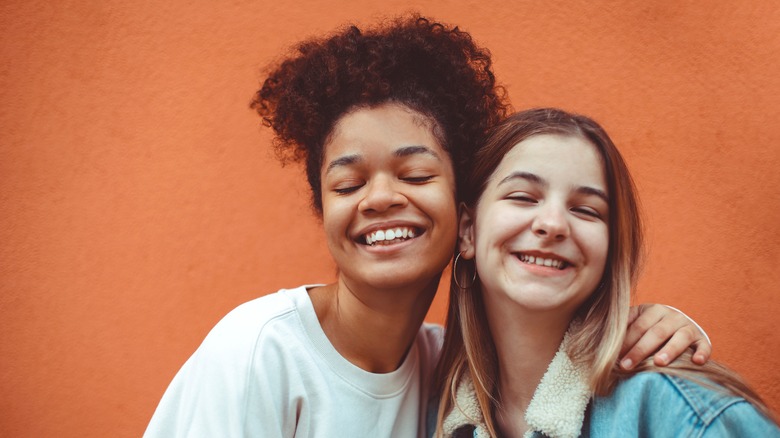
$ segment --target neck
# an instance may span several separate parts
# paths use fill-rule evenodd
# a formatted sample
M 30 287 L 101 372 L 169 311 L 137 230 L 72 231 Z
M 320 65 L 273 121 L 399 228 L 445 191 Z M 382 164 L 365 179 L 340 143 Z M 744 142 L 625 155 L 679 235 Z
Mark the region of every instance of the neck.
M 496 418 L 497 426 L 503 436 L 522 436 L 528 428 L 525 419 L 525 413 L 540 382 L 559 347 L 570 320 L 570 315 L 561 315 L 557 312 L 544 312 L 521 308 L 516 303 L 494 302 L 486 301 L 486 310 L 491 331 L 496 348 L 499 368 L 498 393 L 499 403 L 496 409 Z
M 435 294 L 439 281 L 438 277 L 421 287 L 394 289 L 379 289 L 350 285 L 340 275 L 339 282 L 310 290 L 310 296 L 316 313 L 324 332 L 334 347 L 343 357 L 355 365 L 367 371 L 377 373 L 385 373 L 393 371 L 401 365 L 418 332 Z

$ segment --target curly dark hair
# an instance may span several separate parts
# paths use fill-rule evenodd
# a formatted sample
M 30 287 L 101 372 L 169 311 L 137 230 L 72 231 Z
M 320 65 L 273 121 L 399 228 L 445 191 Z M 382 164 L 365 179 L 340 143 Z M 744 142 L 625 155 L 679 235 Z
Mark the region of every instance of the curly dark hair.
M 452 158 L 459 187 L 469 158 L 484 138 L 488 129 L 506 116 L 509 109 L 503 87 L 497 86 L 491 67 L 492 63 L 489 51 L 476 45 L 468 33 L 414 14 L 364 32 L 354 25 L 325 38 L 304 41 L 297 46 L 297 52 L 273 69 L 252 101 L 251 106 L 276 133 L 275 149 L 282 162 L 305 160 L 308 180 L 312 190 L 312 204 L 318 213 L 322 212 L 320 171 L 323 157 L 323 147 L 336 122 L 347 112 L 357 107 L 369 107 L 388 102 L 397 102 L 433 119 L 436 125 L 434 132 Z

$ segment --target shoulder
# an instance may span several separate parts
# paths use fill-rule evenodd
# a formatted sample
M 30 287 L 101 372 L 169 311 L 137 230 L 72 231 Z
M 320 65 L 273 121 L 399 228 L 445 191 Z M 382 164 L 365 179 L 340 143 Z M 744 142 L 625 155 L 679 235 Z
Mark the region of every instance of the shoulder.
M 190 359 L 191 366 L 204 367 L 214 370 L 218 369 L 226 373 L 239 373 L 243 376 L 247 366 L 260 360 L 256 355 L 260 354 L 266 359 L 270 359 L 266 353 L 285 350 L 281 346 L 295 338 L 303 337 L 303 328 L 301 320 L 300 303 L 309 299 L 305 287 L 290 289 L 284 289 L 239 305 L 223 317 L 210 331 Z
M 769 436 L 777 432 L 776 426 L 763 416 L 745 399 L 734 395 L 718 385 L 710 384 L 704 379 L 701 384 L 685 378 L 654 372 L 643 372 L 619 382 L 613 393 L 606 397 L 596 397 L 593 402 L 591 425 L 597 427 L 607 425 L 613 430 L 629 427 L 635 427 L 651 436 L 660 436 L 667 432 L 686 436 L 685 429 L 691 434 L 722 436 L 740 436 L 739 432 Z
M 251 328 L 260 327 L 275 318 L 294 311 L 296 307 L 294 298 L 296 294 L 301 288 L 283 289 L 275 292 L 252 300 L 244 303 L 236 307 L 223 317 L 215 327 L 234 328 Z
M 425 350 L 433 353 L 437 355 L 442 348 L 444 336 L 444 328 L 437 324 L 427 323 L 423 323 L 418 333 L 417 340 Z
M 621 397 L 630 396 L 642 400 L 649 405 L 655 402 L 664 402 L 668 408 L 672 402 L 676 406 L 683 407 L 690 410 L 705 423 L 709 423 L 723 411 L 732 405 L 747 402 L 742 398 L 731 394 L 720 386 L 710 385 L 705 386 L 684 378 L 655 372 L 643 372 L 619 382 L 612 397 Z
M 267 384 L 259 402 L 252 390 L 252 383 L 276 355 L 267 352 L 287 351 L 283 347 L 269 348 L 267 344 L 278 345 L 290 345 L 289 339 L 298 321 L 296 300 L 306 298 L 306 289 L 302 287 L 289 290 L 284 290 L 244 303 L 230 312 L 215 325 L 195 352 L 180 369 L 166 391 L 147 429 L 146 437 L 190 436 L 195 437 L 218 436 L 242 436 L 244 428 L 253 423 L 247 421 L 246 412 L 262 412 L 252 416 L 253 421 L 262 421 L 271 430 L 278 426 L 280 430 L 293 427 L 283 421 L 287 420 L 271 413 L 279 410 L 278 403 Z M 248 409 L 254 403 L 262 403 L 264 409 L 253 411 Z M 277 368 L 273 372 L 276 381 L 282 381 Z
M 204 341 L 202 348 L 214 347 L 223 350 L 228 350 L 244 344 L 248 342 L 252 343 L 261 335 L 268 326 L 295 313 L 296 309 L 294 298 L 297 291 L 302 288 L 288 290 L 284 289 L 239 305 L 223 317 L 211 330 Z

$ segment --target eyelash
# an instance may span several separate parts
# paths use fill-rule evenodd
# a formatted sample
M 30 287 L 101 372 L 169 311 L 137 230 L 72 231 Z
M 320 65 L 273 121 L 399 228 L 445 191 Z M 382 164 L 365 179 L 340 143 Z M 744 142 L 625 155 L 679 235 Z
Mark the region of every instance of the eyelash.
M 421 184 L 429 181 L 435 177 L 434 175 L 426 175 L 428 176 L 414 177 L 410 177 L 400 178 L 402 181 L 413 184 Z M 360 189 L 365 184 L 360 184 L 354 186 L 343 188 L 339 188 L 332 190 L 338 194 L 343 195 L 352 193 Z
M 579 207 L 575 207 L 571 209 L 571 211 L 577 213 L 589 216 L 594 218 L 601 219 L 602 215 L 596 211 L 586 208 Z M 520 195 L 515 195 L 513 196 L 509 196 L 508 199 L 521 202 L 527 203 L 531 203 L 536 204 L 538 201 L 532 197 L 528 196 Z
M 508 199 L 516 201 L 524 202 L 529 203 L 537 203 L 537 200 L 529 196 L 519 195 L 512 195 L 514 196 L 509 196 Z
M 589 209 L 577 207 L 576 207 L 572 209 L 572 211 L 589 216 L 596 218 L 601 218 L 601 214 L 595 211 Z
M 434 178 L 433 174 L 427 176 L 415 177 L 409 177 L 401 178 L 403 181 L 415 184 L 423 183 L 428 181 Z
M 364 185 L 362 184 L 358 185 L 345 188 L 340 188 L 334 189 L 334 192 L 341 195 L 345 194 L 349 194 L 356 191 L 361 188 Z

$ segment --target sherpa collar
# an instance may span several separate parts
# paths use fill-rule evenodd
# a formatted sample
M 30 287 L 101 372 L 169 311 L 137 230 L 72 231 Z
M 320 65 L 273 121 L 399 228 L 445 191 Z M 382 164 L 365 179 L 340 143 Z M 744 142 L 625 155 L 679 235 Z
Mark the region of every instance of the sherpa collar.
M 476 396 L 473 383 L 468 373 L 462 377 L 457 389 L 454 406 L 450 412 L 443 421 L 442 428 L 445 438 L 451 438 L 459 427 L 469 425 L 477 426 L 474 433 L 474 438 L 490 438 L 488 431 L 484 425 L 483 417 Z
M 525 434 L 524 438 L 529 438 L 536 432 L 540 432 L 552 438 L 578 437 L 582 427 L 586 410 L 591 394 L 587 381 L 587 370 L 574 364 L 565 352 L 570 336 L 567 332 L 556 354 L 550 364 L 535 392 L 525 415 L 525 419 L 530 428 Z M 474 438 L 489 438 L 475 394 L 473 383 L 469 375 L 465 373 L 456 392 L 455 406 L 445 419 L 442 426 L 445 437 L 450 437 L 460 426 L 471 425 L 476 426 Z

